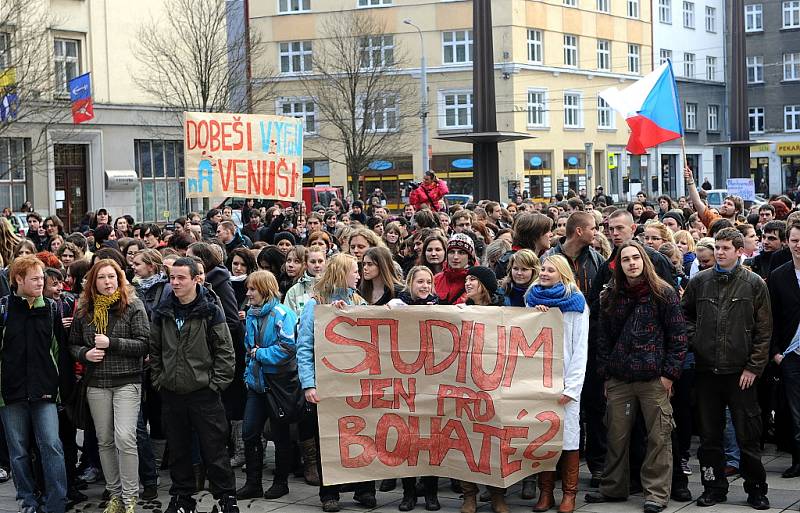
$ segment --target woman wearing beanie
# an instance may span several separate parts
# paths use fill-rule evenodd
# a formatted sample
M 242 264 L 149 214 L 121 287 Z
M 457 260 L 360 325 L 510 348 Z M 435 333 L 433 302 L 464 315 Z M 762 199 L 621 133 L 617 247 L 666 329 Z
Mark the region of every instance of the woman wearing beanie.
M 440 299 L 441 304 L 458 304 L 465 302 L 465 282 L 468 267 L 474 265 L 476 261 L 474 244 L 470 236 L 459 233 L 452 236 L 448 242 L 446 259 L 442 271 L 434 276 L 435 291 Z
M 504 298 L 498 294 L 498 283 L 493 271 L 487 267 L 481 266 L 473 266 L 465 270 L 466 274 L 465 283 L 465 304 L 480 306 L 503 306 Z M 476 513 L 477 503 L 478 486 L 474 483 L 462 481 L 461 485 L 463 494 L 463 501 L 460 513 Z M 509 513 L 509 508 L 505 501 L 505 489 L 491 486 L 487 486 L 491 499 L 491 507 L 494 513 Z
M 565 407 L 563 446 L 563 451 L 560 460 L 563 496 L 558 511 L 562 513 L 570 513 L 574 511 L 578 484 L 579 468 L 580 422 L 580 400 L 587 361 L 589 310 L 584 297 L 577 287 L 571 267 L 567 260 L 561 255 L 551 255 L 543 259 L 539 276 L 525 295 L 525 304 L 545 313 L 551 308 L 558 308 L 563 313 L 564 338 L 563 342 L 564 380 L 564 389 L 558 403 Z M 556 471 L 541 472 L 538 483 L 541 496 L 532 510 L 538 512 L 548 511 L 555 505 L 554 492 Z

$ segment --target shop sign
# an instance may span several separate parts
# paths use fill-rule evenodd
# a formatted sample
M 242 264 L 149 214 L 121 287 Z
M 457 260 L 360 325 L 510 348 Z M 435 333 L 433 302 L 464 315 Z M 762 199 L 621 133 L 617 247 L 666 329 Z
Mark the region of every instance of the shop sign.
M 800 141 L 794 141 L 796 142 L 780 143 L 777 144 L 777 153 L 779 156 L 790 155 L 800 155 Z

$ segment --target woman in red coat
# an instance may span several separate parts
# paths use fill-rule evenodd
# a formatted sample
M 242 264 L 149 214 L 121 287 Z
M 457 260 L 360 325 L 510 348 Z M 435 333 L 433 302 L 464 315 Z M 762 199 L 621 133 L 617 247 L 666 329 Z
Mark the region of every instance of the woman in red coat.
M 416 211 L 420 210 L 423 206 L 428 205 L 433 211 L 440 211 L 443 205 L 441 200 L 450 192 L 445 181 L 437 178 L 434 172 L 429 171 L 424 174 L 422 183 L 410 193 L 409 200 Z
M 475 264 L 476 260 L 474 244 L 470 237 L 461 233 L 456 233 L 448 240 L 446 261 L 442 271 L 434 276 L 434 289 L 440 300 L 440 304 L 455 304 L 464 303 L 466 299 L 465 292 L 465 279 L 467 275 L 467 269 Z

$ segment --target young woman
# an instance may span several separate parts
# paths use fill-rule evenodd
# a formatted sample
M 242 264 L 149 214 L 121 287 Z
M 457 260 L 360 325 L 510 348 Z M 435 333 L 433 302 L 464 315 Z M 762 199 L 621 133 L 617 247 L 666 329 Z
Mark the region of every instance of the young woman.
M 236 299 L 237 305 L 239 305 L 239 316 L 241 320 L 245 319 L 248 303 L 246 296 L 246 283 L 247 277 L 258 269 L 255 258 L 250 250 L 243 247 L 233 249 L 226 259 L 226 267 L 229 271 L 231 275 L 231 283 Z
M 60 234 L 50 239 L 48 249 L 51 253 L 56 254 L 58 250 L 64 243 L 64 239 Z
M 676 245 L 683 255 L 683 268 L 685 276 L 690 276 L 692 265 L 696 258 L 695 249 L 696 251 L 696 244 L 694 239 L 688 231 L 685 230 L 681 230 L 673 234 Z
M 402 236 L 400 225 L 396 222 L 390 222 L 385 226 L 382 238 L 387 247 L 389 248 L 395 258 L 399 255 L 399 246 Z
M 126 217 L 122 216 L 117 218 L 114 222 L 114 228 L 120 233 L 122 237 L 131 237 L 132 233 L 131 232 L 131 227 Z
M 314 287 L 314 295 L 305 306 L 300 316 L 297 344 L 297 353 L 298 373 L 307 402 L 315 409 L 319 401 L 315 377 L 314 340 L 314 312 L 317 304 L 331 304 L 337 307 L 348 305 L 363 305 L 367 303 L 355 292 L 360 278 L 358 259 L 350 254 L 338 254 L 331 258 L 322 274 Z M 323 511 L 330 512 L 339 511 L 339 485 L 328 486 L 322 485 L 319 494 Z M 370 509 L 376 506 L 374 481 L 355 484 L 355 501 Z M 312 424 L 317 447 L 319 447 L 318 424 L 315 420 Z M 321 467 L 318 465 L 318 471 L 321 477 Z
M 388 303 L 393 306 L 402 304 L 409 305 L 435 305 L 439 304 L 439 298 L 435 293 L 433 287 L 433 281 L 434 275 L 428 267 L 421 265 L 413 267 L 409 272 L 405 284 L 405 288 L 396 298 Z
M 584 297 L 577 287 L 571 267 L 568 261 L 561 255 L 552 255 L 543 259 L 539 276 L 525 295 L 525 302 L 528 307 L 533 307 L 542 312 L 546 312 L 551 308 L 558 308 L 563 315 L 563 328 L 564 388 L 558 403 L 565 407 L 563 446 L 563 451 L 560 460 L 563 496 L 558 511 L 562 513 L 571 513 L 575 508 L 579 472 L 580 418 L 580 400 L 588 354 L 588 337 L 589 311 Z M 555 504 L 553 493 L 555 483 L 556 471 L 541 473 L 538 482 L 540 497 L 533 510 L 539 512 L 549 511 Z
M 540 265 L 539 259 L 530 249 L 521 249 L 514 254 L 510 259 L 508 267 L 508 273 L 501 283 L 501 287 L 503 291 L 505 306 L 516 306 L 520 307 L 525 306 L 525 294 L 531 284 L 536 280 L 539 273 Z
M 305 253 L 305 269 L 304 274 L 289 290 L 285 296 L 284 300 L 284 304 L 299 316 L 305 305 L 312 296 L 313 288 L 318 278 L 324 270 L 326 263 L 326 253 L 324 249 L 315 246 L 309 248 Z
M 384 305 L 397 296 L 403 289 L 402 281 L 397 275 L 391 253 L 386 247 L 375 247 L 365 250 L 362 261 L 362 280 L 360 290 L 361 295 L 367 300 L 370 305 Z
M 63 246 L 58 249 L 57 255 L 60 259 L 65 269 L 66 269 L 74 262 L 83 258 L 84 256 L 83 252 L 74 243 L 66 242 Z
M 448 242 L 446 261 L 441 272 L 434 276 L 435 291 L 443 304 L 454 304 L 463 303 L 466 299 L 464 295 L 465 291 L 465 279 L 467 275 L 467 269 L 476 262 L 474 243 L 470 237 L 461 233 L 457 233 L 452 236 Z
M 497 294 L 498 282 L 492 270 L 482 266 L 472 266 L 465 270 L 466 275 L 464 287 L 465 291 L 466 305 L 489 306 L 503 306 L 503 298 Z M 474 483 L 462 481 L 461 486 L 463 494 L 463 501 L 460 513 L 475 513 L 477 506 L 478 485 Z M 491 499 L 491 508 L 496 513 L 507 513 L 509 509 L 505 501 L 505 489 L 487 486 Z
M 327 257 L 330 257 L 337 252 L 338 252 L 330 234 L 324 231 L 317 231 L 310 234 L 306 245 L 309 249 L 316 247 L 323 249 L 325 252 Z
M 292 464 L 292 445 L 289 422 L 276 422 L 274 412 L 270 412 L 266 390 L 269 386 L 269 376 L 286 375 L 295 372 L 295 327 L 298 319 L 291 310 L 280 303 L 280 291 L 275 276 L 268 271 L 259 270 L 250 275 L 247 280 L 247 296 L 249 303 L 246 321 L 245 347 L 247 356 L 246 361 L 245 382 L 247 386 L 247 397 L 242 434 L 244 440 L 247 478 L 244 486 L 237 491 L 237 499 L 249 499 L 256 498 L 277 499 L 289 493 L 288 479 Z M 268 418 L 275 447 L 275 468 L 272 486 L 264 493 L 262 487 L 263 447 L 261 439 Z
M 627 241 L 620 246 L 614 261 L 613 279 L 602 295 L 597 334 L 597 373 L 604 378 L 607 401 L 608 448 L 599 493 L 586 495 L 586 501 L 592 503 L 623 500 L 629 495 L 629 440 L 634 418 L 641 412 L 645 422 L 648 438 L 646 454 L 641 470 L 645 513 L 662 511 L 669 501 L 672 478 L 672 456 L 671 452 L 672 410 L 670 398 L 673 383 L 679 378 L 687 347 L 686 322 L 674 287 L 659 278 L 643 246 L 634 241 Z
M 674 243 L 673 232 L 667 228 L 664 224 L 657 222 L 648 222 L 644 227 L 644 244 L 657 251 L 658 251 L 661 245 L 667 242 Z
M 305 272 L 305 258 L 306 248 L 303 246 L 296 246 L 287 254 L 283 270 L 283 274 L 280 278 L 279 284 L 280 284 L 281 297 L 285 297 L 288 290 L 302 278 Z
M 375 233 L 368 229 L 364 228 L 360 228 L 352 231 L 348 240 L 348 252 L 357 258 L 360 263 L 367 249 L 374 247 L 382 247 L 384 246 L 383 242 Z
M 692 263 L 689 276 L 692 277 L 698 272 L 712 267 L 716 264 L 716 260 L 714 252 L 715 248 L 714 238 L 708 237 L 704 237 L 698 241 L 695 249 L 696 255 L 696 260 Z
M 156 250 L 150 249 L 146 249 L 137 253 L 133 259 L 133 270 L 135 275 L 134 282 L 136 293 L 144 305 L 149 317 L 154 309 L 158 306 L 164 296 L 164 290 L 167 285 L 169 280 L 164 271 L 162 255 Z
M 442 272 L 446 256 L 447 239 L 440 235 L 431 235 L 424 240 L 419 254 L 417 260 L 416 265 L 423 265 L 429 268 L 434 275 Z
M 76 360 L 90 367 L 85 377 L 88 381 L 87 399 L 92 416 L 100 450 L 100 458 L 110 499 L 106 511 L 134 513 L 139 492 L 138 459 L 136 439 L 136 428 L 141 400 L 143 360 L 148 351 L 149 323 L 145 307 L 128 284 L 122 269 L 113 260 L 106 259 L 97 261 L 86 277 L 86 285 L 81 296 L 73 322 L 70 337 L 71 350 Z

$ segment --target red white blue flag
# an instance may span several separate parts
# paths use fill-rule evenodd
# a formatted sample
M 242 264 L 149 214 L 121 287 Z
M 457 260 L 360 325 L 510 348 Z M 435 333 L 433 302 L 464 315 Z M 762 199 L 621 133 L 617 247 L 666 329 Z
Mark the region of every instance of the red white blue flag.
M 631 134 L 626 149 L 631 153 L 637 155 L 645 154 L 647 149 L 668 141 L 680 138 L 684 135 L 679 97 L 671 62 L 667 61 L 651 73 L 624 89 L 610 88 L 600 92 L 599 96 L 624 117 L 631 130 Z
M 86 74 L 76 77 L 69 81 L 68 85 L 70 97 L 72 104 L 72 111 L 73 123 L 77 124 L 94 119 L 93 106 L 93 102 L 91 90 L 91 83 L 90 72 Z

